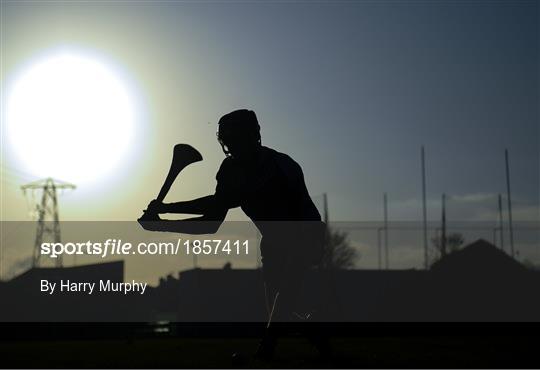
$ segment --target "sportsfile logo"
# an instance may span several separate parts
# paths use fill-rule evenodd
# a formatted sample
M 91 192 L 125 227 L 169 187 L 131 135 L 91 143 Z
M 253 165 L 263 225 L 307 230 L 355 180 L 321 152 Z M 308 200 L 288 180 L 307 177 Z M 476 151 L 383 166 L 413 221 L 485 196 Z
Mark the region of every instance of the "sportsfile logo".
M 85 242 L 71 242 L 63 243 L 59 242 L 51 243 L 42 243 L 40 247 L 40 254 L 52 258 L 57 258 L 63 255 L 89 255 L 98 256 L 104 258 L 110 255 L 177 255 L 181 254 L 190 255 L 249 255 L 250 248 L 249 244 L 249 240 L 197 239 L 184 239 L 178 238 L 175 243 L 171 242 L 140 242 L 136 244 L 115 239 L 108 239 L 103 242 L 96 242 L 89 240 Z

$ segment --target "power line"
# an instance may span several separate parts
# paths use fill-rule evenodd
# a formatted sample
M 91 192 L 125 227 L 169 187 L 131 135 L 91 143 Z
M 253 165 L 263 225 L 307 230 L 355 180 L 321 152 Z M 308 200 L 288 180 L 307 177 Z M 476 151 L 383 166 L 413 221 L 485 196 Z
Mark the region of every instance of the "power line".
M 17 176 L 28 178 L 33 178 L 36 176 L 34 175 L 29 173 L 13 167 L 4 163 L 1 163 L 0 166 L 1 169 L 2 167 L 2 171 L 10 173 L 17 174 Z

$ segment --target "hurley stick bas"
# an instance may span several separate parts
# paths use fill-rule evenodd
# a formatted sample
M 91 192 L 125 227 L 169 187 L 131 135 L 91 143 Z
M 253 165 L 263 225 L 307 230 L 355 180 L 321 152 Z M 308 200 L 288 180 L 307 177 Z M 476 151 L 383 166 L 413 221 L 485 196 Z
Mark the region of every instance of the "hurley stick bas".
M 193 163 L 201 161 L 203 158 L 201 154 L 193 147 L 187 144 L 178 144 L 174 146 L 172 161 L 168 173 L 156 199 L 158 202 L 162 202 L 179 174 L 184 168 Z M 139 221 L 145 221 L 160 220 L 155 214 L 145 210 Z

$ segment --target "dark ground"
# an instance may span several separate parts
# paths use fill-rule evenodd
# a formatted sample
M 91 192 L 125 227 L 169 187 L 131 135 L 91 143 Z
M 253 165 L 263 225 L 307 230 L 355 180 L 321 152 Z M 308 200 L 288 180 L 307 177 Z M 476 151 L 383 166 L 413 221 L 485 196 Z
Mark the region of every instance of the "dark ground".
M 191 327 L 189 331 L 173 329 L 172 333 L 183 332 L 184 336 L 167 333 L 142 332 L 128 325 L 117 325 L 111 331 L 111 325 L 99 324 L 74 325 L 44 324 L 3 324 L 0 345 L 0 367 L 5 368 L 232 368 L 434 368 L 540 368 L 540 342 L 537 324 L 409 324 L 344 325 L 328 328 L 335 354 L 332 360 L 323 362 L 307 340 L 294 334 L 282 339 L 273 362 L 252 361 L 247 356 L 244 363 L 234 363 L 230 356 L 237 351 L 248 356 L 254 353 L 259 340 L 252 331 L 227 325 L 226 329 L 207 326 L 202 330 Z

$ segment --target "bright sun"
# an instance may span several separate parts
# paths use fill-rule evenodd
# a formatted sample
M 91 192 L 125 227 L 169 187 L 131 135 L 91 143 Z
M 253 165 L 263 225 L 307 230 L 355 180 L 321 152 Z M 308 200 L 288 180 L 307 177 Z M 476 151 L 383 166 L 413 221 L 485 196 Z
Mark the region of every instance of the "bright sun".
M 7 136 L 14 152 L 24 170 L 38 177 L 51 177 L 80 184 L 96 181 L 116 170 L 127 159 L 128 151 L 134 135 L 136 119 L 135 105 L 126 85 L 113 70 L 94 58 L 68 53 L 59 53 L 34 64 L 20 74 L 8 92 L 6 109 L 7 127 Z

